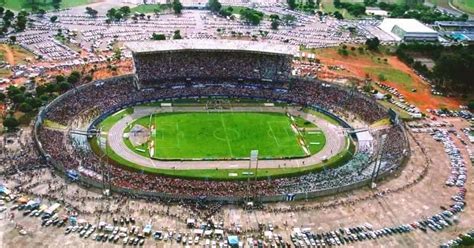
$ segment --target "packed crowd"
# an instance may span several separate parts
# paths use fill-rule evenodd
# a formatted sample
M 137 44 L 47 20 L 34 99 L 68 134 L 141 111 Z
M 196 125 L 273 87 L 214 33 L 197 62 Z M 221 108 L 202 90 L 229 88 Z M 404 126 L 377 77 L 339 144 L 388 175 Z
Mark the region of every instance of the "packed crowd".
M 136 73 L 141 83 L 147 85 L 151 85 L 157 82 L 167 81 L 177 79 L 200 79 L 204 78 L 231 79 L 239 78 L 245 80 L 265 79 L 278 81 L 287 80 L 289 75 L 291 75 L 291 56 L 285 55 L 273 55 L 243 52 L 197 51 L 177 51 L 167 53 L 163 55 L 159 53 L 141 54 L 134 56 L 135 61 Z
M 264 98 L 275 101 L 281 100 L 308 106 L 316 105 L 323 108 L 334 111 L 350 111 L 364 122 L 373 122 L 386 116 L 385 111 L 368 98 L 357 92 L 348 92 L 344 89 L 319 82 L 294 82 L 290 88 L 280 84 L 249 84 L 234 82 L 225 82 L 217 83 L 205 82 L 162 84 L 157 88 L 153 88 L 138 90 L 134 87 L 133 77 L 112 78 L 106 81 L 98 81 L 78 87 L 65 95 L 46 110 L 45 118 L 65 125 L 69 125 L 89 109 L 94 109 L 93 113 L 114 112 L 120 105 L 159 99 L 218 95 L 223 96 Z M 247 182 L 229 182 L 199 181 L 176 178 L 170 178 L 154 175 L 142 174 L 122 169 L 116 166 L 107 166 L 106 180 L 112 185 L 129 189 L 167 193 L 179 196 L 206 197 L 210 194 L 217 196 L 238 196 L 242 197 L 248 195 L 249 189 Z M 370 175 L 368 167 L 363 174 L 363 169 L 351 170 L 340 167 L 334 170 L 329 168 L 322 174 L 313 174 L 302 177 L 256 181 L 251 182 L 250 191 L 263 195 L 270 195 L 297 192 L 308 192 L 340 187 L 365 179 Z M 82 172 L 82 176 L 92 177 L 96 180 L 101 180 L 102 170 L 99 159 L 90 150 L 78 149 L 68 149 L 72 144 L 65 132 L 41 128 L 39 132 L 39 138 L 46 153 L 67 170 L 74 169 Z M 384 170 L 392 166 L 396 166 L 404 145 L 400 128 L 396 126 L 385 131 L 388 135 L 384 153 L 383 160 Z M 302 180 L 315 183 L 299 184 Z M 353 167 L 353 162 L 345 165 Z

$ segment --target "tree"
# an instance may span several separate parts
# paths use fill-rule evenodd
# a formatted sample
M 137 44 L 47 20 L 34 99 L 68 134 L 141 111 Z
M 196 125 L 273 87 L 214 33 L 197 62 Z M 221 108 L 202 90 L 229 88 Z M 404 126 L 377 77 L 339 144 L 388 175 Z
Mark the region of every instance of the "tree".
M 0 102 L 4 102 L 6 98 L 6 95 L 4 93 L 0 92 Z
M 367 6 L 376 6 L 377 4 L 377 0 L 364 0 L 364 5 Z
M 315 2 L 313 1 L 315 0 L 307 0 L 306 3 L 305 7 L 307 11 L 308 10 L 314 10 L 316 6 Z
M 154 33 L 152 35 L 152 40 L 166 40 L 166 36 L 164 34 L 160 34 Z
M 296 0 L 287 0 L 287 3 L 290 10 L 294 10 L 296 8 L 297 4 L 296 5 Z
M 38 98 L 36 97 L 32 98 L 34 97 L 29 97 L 25 102 L 31 105 L 33 109 L 36 109 L 40 107 L 41 105 L 42 107 L 42 101 Z
M 15 95 L 10 99 L 15 103 L 18 104 L 20 104 L 24 102 L 26 98 L 25 98 L 24 94 L 20 93 Z
M 470 111 L 474 111 L 474 100 L 471 100 L 468 104 L 467 106 Z
M 64 92 L 70 89 L 71 87 L 72 89 L 72 85 L 70 83 L 66 82 L 62 82 L 60 83 L 59 84 L 59 90 L 63 92 Z
M 240 12 L 241 18 L 246 22 L 252 25 L 259 25 L 264 15 L 262 12 L 252 9 L 248 8 L 244 8 L 240 10 Z
M 114 19 L 117 21 L 119 21 L 124 18 L 124 14 L 123 16 L 122 12 L 118 11 L 115 13 Z
M 19 123 L 18 120 L 17 120 L 12 116 L 8 116 L 10 117 L 5 118 L 3 122 L 3 126 L 6 127 L 9 131 L 14 130 L 17 126 L 18 128 Z
M 215 13 L 219 12 L 220 11 L 222 7 L 221 3 L 217 0 L 209 0 L 208 2 L 208 6 L 211 11 Z
M 294 24 L 296 20 L 296 17 L 293 15 L 289 14 L 285 14 L 284 16 L 283 14 L 282 20 L 284 24 L 289 26 Z
M 13 35 L 9 37 L 9 38 L 11 42 L 11 43 L 15 43 L 17 39 L 16 36 Z
M 59 10 L 60 9 L 61 1 L 63 0 L 54 0 L 52 1 L 53 7 L 55 10 Z
M 15 26 L 16 31 L 20 31 L 20 32 L 25 30 L 28 19 L 27 20 L 28 13 L 24 11 L 20 11 L 17 16 Z
M 386 81 L 386 79 L 385 75 L 381 73 L 381 74 L 378 75 L 378 79 L 383 82 L 384 81 Z
M 90 16 L 94 18 L 97 17 L 98 11 L 94 9 L 93 9 L 90 7 L 86 7 L 86 13 Z
M 379 39 L 376 37 L 372 38 L 370 38 L 366 40 L 366 43 L 365 43 L 368 49 L 373 51 L 377 51 L 379 47 L 380 43 Z
M 433 74 L 436 76 L 438 84 L 442 87 L 452 90 L 460 92 L 464 92 L 468 91 L 473 88 L 472 81 L 471 82 L 472 71 L 474 71 L 474 61 L 473 63 L 474 55 L 472 54 L 472 50 L 465 50 L 461 48 L 462 50 L 455 52 L 448 53 L 450 52 L 443 53 L 439 58 L 435 60 L 435 65 L 433 69 Z
M 335 11 L 333 14 L 335 18 L 339 20 L 343 20 L 344 18 L 342 14 L 338 11 Z
M 272 20 L 271 23 L 271 28 L 275 30 L 277 30 L 280 24 L 278 20 Z
M 229 7 L 225 8 L 221 8 L 221 10 L 219 12 L 220 15 L 224 17 L 231 16 L 232 14 L 233 9 L 232 7 Z
M 180 30 L 175 30 L 173 35 L 173 39 L 182 39 L 180 32 Z
M 172 8 L 173 8 L 175 14 L 180 14 L 182 13 L 182 9 L 183 7 L 180 1 L 178 0 L 173 0 L 172 4 Z
M 4 7 L 0 6 L 0 16 L 3 15 L 5 10 Z
M 112 8 L 108 10 L 106 14 L 106 17 L 110 19 L 111 20 L 115 20 L 116 15 L 117 11 L 115 8 Z
M 56 83 L 64 82 L 65 81 L 65 77 L 62 75 L 56 75 L 55 78 Z
M 75 83 L 79 82 L 81 76 L 79 72 L 78 71 L 74 71 L 68 76 L 67 81 L 68 83 L 73 84 L 77 84 Z
M 279 15 L 275 14 L 272 14 L 269 16 L 270 20 L 279 20 L 280 19 Z
M 126 6 L 124 6 L 120 8 L 119 11 L 124 17 L 128 17 L 129 16 L 131 12 L 130 7 Z
M 50 20 L 53 24 L 54 23 L 57 21 L 58 17 L 56 16 L 51 16 Z
M 338 48 L 338 53 L 343 56 L 348 56 L 349 54 L 349 53 L 346 49 L 342 48 L 340 48 L 339 50 Z
M 19 105 L 19 110 L 24 113 L 28 113 L 32 111 L 33 109 L 33 107 L 28 103 L 24 102 Z
M 16 95 L 22 93 L 22 90 L 19 88 L 13 85 L 11 85 L 7 87 L 7 94 L 9 98 L 11 98 Z
M 47 84 L 45 88 L 45 92 L 52 93 L 58 91 L 59 87 L 59 84 L 54 84 L 50 83 L 48 84 Z
M 43 9 L 39 9 L 37 12 L 38 16 L 43 17 L 46 13 L 47 12 Z
M 121 50 L 118 48 L 116 49 L 114 49 L 114 54 L 113 56 L 114 60 L 120 60 L 122 56 Z
M 14 14 L 11 10 L 7 9 L 5 12 L 5 14 L 3 16 L 3 20 L 6 21 L 10 21 L 14 18 Z

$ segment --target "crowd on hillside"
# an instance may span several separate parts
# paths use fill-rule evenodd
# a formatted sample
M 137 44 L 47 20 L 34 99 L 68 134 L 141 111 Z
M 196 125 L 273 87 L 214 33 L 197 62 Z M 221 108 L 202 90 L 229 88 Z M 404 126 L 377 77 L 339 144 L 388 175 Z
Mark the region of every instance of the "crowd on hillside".
M 159 82 L 167 81 L 178 78 L 183 79 L 190 79 L 215 78 L 219 79 L 240 78 L 244 80 L 267 79 L 277 81 L 288 80 L 288 75 L 291 75 L 291 56 L 283 55 L 251 53 L 247 52 L 229 52 L 225 51 L 221 52 L 217 51 L 211 52 L 207 51 L 203 52 L 197 51 L 183 51 L 181 52 L 166 53 L 165 56 L 159 53 L 143 54 L 134 57 L 135 61 L 136 73 L 140 81 L 145 84 L 152 84 Z
M 345 89 L 318 82 L 293 82 L 291 87 L 271 83 L 249 84 L 238 82 L 212 82 L 174 83 L 162 84 L 157 87 L 137 90 L 134 85 L 132 77 L 125 77 L 96 82 L 79 87 L 50 107 L 47 111 L 46 118 L 52 121 L 67 125 L 71 123 L 87 110 L 94 109 L 94 113 L 102 113 L 114 109 L 121 104 L 152 100 L 185 97 L 221 95 L 240 97 L 255 97 L 273 100 L 281 100 L 304 105 L 317 105 L 331 111 L 349 111 L 362 121 L 370 123 L 386 116 L 386 112 L 370 99 L 357 92 L 349 92 Z M 73 145 L 65 132 L 41 128 L 39 134 L 39 138 L 46 153 L 50 156 L 67 170 L 72 169 L 80 171 L 82 176 L 91 177 L 95 180 L 101 181 L 103 174 L 106 181 L 115 186 L 131 189 L 166 193 L 176 195 L 197 197 L 214 196 L 246 196 L 250 192 L 259 195 L 283 194 L 297 192 L 308 192 L 336 188 L 368 178 L 371 170 L 367 161 L 357 169 L 347 169 L 354 167 L 355 162 L 351 162 L 341 167 L 299 177 L 280 179 L 252 181 L 249 187 L 248 182 L 237 182 L 200 181 L 143 174 L 113 166 L 102 167 L 98 158 L 93 152 L 80 149 L 71 149 Z M 387 135 L 387 140 L 384 145 L 383 170 L 399 164 L 404 144 L 400 127 L 395 126 L 384 131 Z M 102 173 L 105 167 L 107 173 Z

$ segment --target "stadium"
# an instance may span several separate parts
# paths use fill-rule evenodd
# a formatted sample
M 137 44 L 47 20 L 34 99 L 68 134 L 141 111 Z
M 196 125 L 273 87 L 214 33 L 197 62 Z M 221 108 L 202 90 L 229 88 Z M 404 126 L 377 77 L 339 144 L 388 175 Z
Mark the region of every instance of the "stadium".
M 72 89 L 57 98 L 41 110 L 35 123 L 34 134 L 37 147 L 45 159 L 66 176 L 86 185 L 112 191 L 174 199 L 203 199 L 225 202 L 241 202 L 251 199 L 262 202 L 304 199 L 332 194 L 372 184 L 401 168 L 409 155 L 408 141 L 403 126 L 395 113 L 377 104 L 374 99 L 356 89 L 293 75 L 292 62 L 298 48 L 291 46 L 241 41 L 191 40 L 127 43 L 133 55 L 135 73 L 128 75 L 90 82 Z M 366 128 L 382 119 L 390 119 L 390 124 L 383 128 Z

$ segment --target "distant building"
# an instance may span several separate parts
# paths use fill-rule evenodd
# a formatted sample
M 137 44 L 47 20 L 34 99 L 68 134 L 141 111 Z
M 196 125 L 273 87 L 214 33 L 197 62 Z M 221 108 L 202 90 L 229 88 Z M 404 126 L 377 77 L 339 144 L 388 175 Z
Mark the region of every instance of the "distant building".
M 465 22 L 459 21 L 436 21 L 435 24 L 440 30 L 451 31 L 469 31 L 474 32 L 474 21 L 463 21 Z
M 147 1 L 141 0 L 123 0 L 120 2 L 127 4 L 133 4 L 137 5 L 146 4 L 165 4 L 170 3 L 165 0 L 145 0 Z
M 451 32 L 446 35 L 448 36 L 452 39 L 456 41 L 462 42 L 468 44 L 474 44 L 474 32 Z
M 365 14 L 366 13 L 368 15 L 380 16 L 384 17 L 388 16 L 388 12 L 384 10 L 379 9 L 381 8 L 373 7 L 368 7 L 367 6 Z
M 397 40 L 402 41 L 438 41 L 438 33 L 434 30 L 415 19 L 407 19 L 389 18 L 385 18 L 379 26 L 380 30 L 381 29 L 392 36 Z

